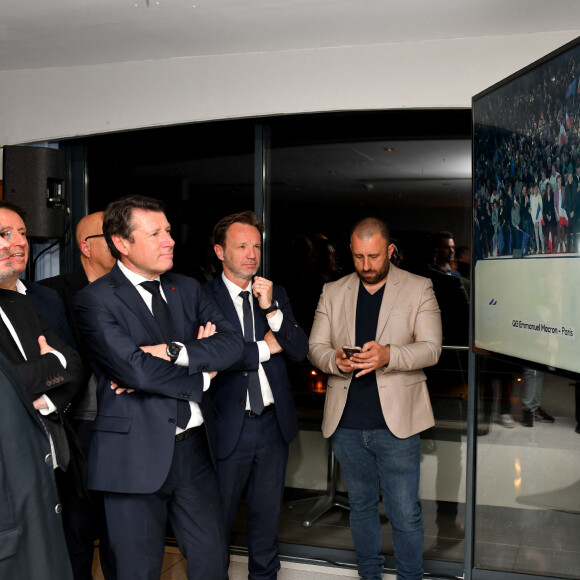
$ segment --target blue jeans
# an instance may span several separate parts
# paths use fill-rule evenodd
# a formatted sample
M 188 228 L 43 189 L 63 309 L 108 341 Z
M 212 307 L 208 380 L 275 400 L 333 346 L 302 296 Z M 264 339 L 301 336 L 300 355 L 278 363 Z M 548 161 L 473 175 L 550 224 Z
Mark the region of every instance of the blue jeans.
M 397 580 L 419 580 L 423 578 L 423 562 L 422 555 L 424 531 L 418 494 L 420 471 L 420 439 L 418 434 L 406 439 L 397 439 L 387 428 L 367 430 L 351 429 L 338 427 L 332 437 L 332 447 L 340 465 L 345 485 L 348 491 L 350 506 L 350 521 L 360 577 L 364 580 L 380 580 L 383 570 L 384 558 L 381 554 L 382 541 L 379 514 L 379 485 L 382 490 L 386 511 L 392 527 L 394 552 L 396 564 Z
M 544 380 L 544 373 L 530 368 L 524 368 L 523 375 L 523 381 L 521 395 L 522 406 L 524 410 L 534 411 L 540 407 Z

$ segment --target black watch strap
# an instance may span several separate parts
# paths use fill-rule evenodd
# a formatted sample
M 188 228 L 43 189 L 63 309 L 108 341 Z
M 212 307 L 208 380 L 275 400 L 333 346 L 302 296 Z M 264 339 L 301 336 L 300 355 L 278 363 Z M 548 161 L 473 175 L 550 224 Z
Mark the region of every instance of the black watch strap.
M 275 311 L 279 308 L 278 304 L 276 300 L 273 300 L 271 305 L 267 308 L 261 310 L 264 314 L 268 314 Z

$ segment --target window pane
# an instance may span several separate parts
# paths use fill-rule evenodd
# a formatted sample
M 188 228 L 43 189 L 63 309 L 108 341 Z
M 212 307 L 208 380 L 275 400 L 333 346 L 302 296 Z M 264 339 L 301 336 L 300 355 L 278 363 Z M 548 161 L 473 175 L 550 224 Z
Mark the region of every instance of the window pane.
M 87 147 L 89 194 L 89 212 L 103 210 L 111 200 L 134 193 L 162 199 L 166 204 L 166 212 L 172 227 L 172 234 L 176 242 L 174 271 L 195 277 L 202 283 L 221 272 L 221 267 L 215 256 L 211 236 L 215 224 L 224 215 L 253 208 L 254 194 L 254 121 L 233 121 L 170 127 L 99 136 L 67 142 L 72 145 L 83 145 Z
M 436 427 L 422 434 L 421 498 L 425 528 L 425 558 L 463 562 L 466 434 L 468 299 L 463 280 L 433 271 L 435 232 L 452 230 L 457 246 L 470 246 L 471 180 L 470 119 L 469 111 L 437 112 L 400 111 L 346 115 L 321 115 L 272 120 L 271 183 L 272 278 L 286 287 L 297 319 L 308 334 L 323 284 L 354 271 L 348 242 L 350 228 L 358 218 L 373 215 L 385 220 L 398 247 L 400 267 L 432 278 L 444 316 L 446 349 L 437 367 L 428 370 L 428 384 L 436 417 Z M 293 509 L 283 512 L 280 541 L 353 550 L 347 510 L 333 506 L 312 524 L 314 500 L 298 504 L 292 500 L 317 497 L 323 491 L 334 501 L 335 489 L 327 481 L 327 474 L 339 471 L 320 432 L 327 377 L 306 362 L 290 366 L 301 429 L 298 440 L 292 445 L 287 480 L 289 506 Z M 382 506 L 383 552 L 392 554 L 391 529 Z M 345 489 L 339 476 L 336 483 L 337 500 L 346 502 Z M 311 524 L 307 537 L 297 532 L 304 523 Z
M 477 464 L 475 530 L 475 567 L 485 569 L 502 570 L 579 579 L 580 548 L 580 453 L 578 445 L 578 412 L 580 384 L 566 377 L 541 372 L 484 356 L 479 362 Z

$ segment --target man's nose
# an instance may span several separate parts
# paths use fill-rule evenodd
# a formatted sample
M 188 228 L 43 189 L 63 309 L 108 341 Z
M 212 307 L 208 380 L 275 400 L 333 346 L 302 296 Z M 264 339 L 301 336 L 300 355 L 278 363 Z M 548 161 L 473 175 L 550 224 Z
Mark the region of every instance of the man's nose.
M 166 236 L 163 241 L 164 241 L 164 245 L 168 245 L 172 247 L 175 245 L 175 242 L 169 232 L 168 233 L 167 231 Z

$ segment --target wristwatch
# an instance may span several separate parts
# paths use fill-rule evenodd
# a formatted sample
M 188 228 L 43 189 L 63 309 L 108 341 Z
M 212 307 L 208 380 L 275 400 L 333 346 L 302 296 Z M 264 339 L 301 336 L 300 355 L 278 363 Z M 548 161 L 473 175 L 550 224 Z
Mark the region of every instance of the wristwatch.
M 267 308 L 261 310 L 264 314 L 268 314 L 275 311 L 279 309 L 278 302 L 275 300 L 273 300 L 271 305 Z
M 177 359 L 182 348 L 183 348 L 181 344 L 175 342 L 171 342 L 169 343 L 168 343 L 166 348 L 166 352 L 172 363 L 174 363 Z

